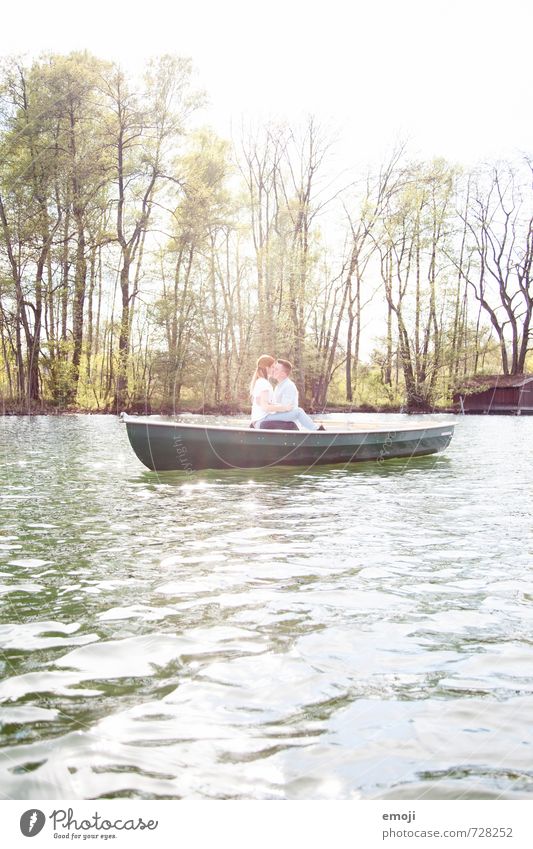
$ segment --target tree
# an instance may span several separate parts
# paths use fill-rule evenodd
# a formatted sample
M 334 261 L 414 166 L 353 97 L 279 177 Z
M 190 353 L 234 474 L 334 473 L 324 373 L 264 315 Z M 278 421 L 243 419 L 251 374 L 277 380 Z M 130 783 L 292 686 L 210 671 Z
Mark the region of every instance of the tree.
M 172 214 L 170 225 L 170 237 L 161 252 L 160 263 L 163 290 L 156 303 L 156 322 L 164 328 L 168 356 L 159 361 L 160 368 L 164 366 L 168 378 L 165 382 L 165 396 L 172 392 L 173 404 L 179 403 L 182 386 L 200 333 L 204 340 L 214 332 L 218 318 L 218 310 L 214 311 L 213 323 L 202 332 L 199 328 L 210 298 L 200 298 L 200 284 L 197 278 L 207 257 L 212 257 L 207 275 L 213 282 L 215 264 L 219 262 L 216 255 L 217 245 L 216 232 L 227 227 L 231 211 L 226 182 L 229 173 L 228 144 L 204 129 L 192 135 L 187 152 L 176 160 L 174 168 L 180 188 L 180 199 Z
M 533 163 L 527 159 L 519 170 L 506 163 L 496 165 L 487 172 L 482 172 L 473 177 L 469 207 L 462 216 L 471 238 L 471 249 L 477 260 L 464 273 L 479 304 L 488 317 L 497 336 L 500 349 L 502 370 L 506 374 L 520 374 L 524 372 L 526 357 L 531 345 L 533 305 L 532 265 L 533 255 L 533 206 L 531 192 Z
M 0 227 L 7 273 L 11 280 L 15 322 L 14 349 L 17 377 L 17 395 L 29 403 L 38 400 L 40 395 L 39 366 L 43 317 L 43 300 L 44 276 L 50 249 L 62 219 L 61 203 L 52 193 L 55 165 L 53 153 L 54 127 L 49 110 L 41 103 L 36 66 L 29 70 L 17 61 L 7 62 L 2 82 L 3 98 L 0 179 Z
M 98 97 L 98 80 L 106 69 L 106 64 L 85 53 L 73 53 L 66 56 L 51 56 L 35 68 L 35 75 L 41 99 L 55 126 L 55 168 L 57 176 L 56 190 L 60 197 L 64 217 L 73 222 L 73 234 L 67 229 L 64 249 L 68 252 L 72 242 L 74 275 L 72 297 L 72 352 L 68 400 L 75 400 L 79 380 L 84 331 L 84 310 L 87 288 L 88 254 L 94 254 L 98 244 L 91 243 L 91 237 L 99 232 L 98 224 L 102 218 L 111 164 L 103 136 L 103 109 Z M 62 281 L 64 287 L 68 289 L 68 274 Z
M 114 166 L 113 182 L 117 193 L 112 201 L 116 214 L 115 220 L 117 241 L 120 249 L 120 272 L 121 312 L 115 397 L 117 409 L 125 403 L 128 390 L 128 357 L 130 344 L 131 316 L 137 291 L 132 282 L 132 272 L 137 281 L 147 231 L 151 221 L 157 191 L 170 174 L 169 158 L 177 138 L 183 133 L 187 119 L 201 100 L 191 89 L 191 61 L 165 55 L 151 63 L 144 77 L 142 89 L 138 92 L 120 68 L 115 65 L 102 83 L 109 107 L 109 116 L 107 122 L 107 143 L 113 152 Z
M 372 299 L 378 287 L 374 286 L 363 301 L 363 282 L 376 251 L 379 229 L 387 204 L 391 204 L 403 178 L 399 165 L 403 152 L 403 146 L 398 146 L 376 174 L 368 174 L 363 185 L 363 190 L 357 201 L 358 214 L 352 214 L 344 203 L 344 208 L 348 229 L 344 244 L 342 265 L 338 275 L 330 279 L 325 288 L 321 307 L 320 328 L 317 344 L 319 366 L 313 389 L 313 406 L 320 408 L 325 405 L 329 385 L 335 372 L 339 366 L 338 357 L 342 336 L 346 332 L 345 354 L 341 363 L 345 365 L 346 400 L 353 401 L 354 378 L 357 373 L 361 335 L 361 316 L 364 308 Z
M 383 230 L 380 240 L 381 269 L 386 301 L 396 320 L 400 361 L 403 373 L 408 407 L 412 409 L 426 409 L 433 404 L 439 371 L 443 365 L 443 339 L 448 312 L 449 291 L 447 287 L 449 270 L 448 249 L 451 236 L 451 205 L 454 189 L 454 172 L 442 159 L 429 164 L 414 165 L 405 171 L 401 190 L 390 197 L 383 221 Z

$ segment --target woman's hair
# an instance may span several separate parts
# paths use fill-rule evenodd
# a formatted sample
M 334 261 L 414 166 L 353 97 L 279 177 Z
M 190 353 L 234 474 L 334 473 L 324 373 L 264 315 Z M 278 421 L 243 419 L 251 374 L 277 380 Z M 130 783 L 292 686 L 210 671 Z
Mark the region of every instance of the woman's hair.
M 262 355 L 257 359 L 256 369 L 252 378 L 250 386 L 250 393 L 252 394 L 255 383 L 259 377 L 268 378 L 267 369 L 275 363 L 275 358 L 269 355 Z

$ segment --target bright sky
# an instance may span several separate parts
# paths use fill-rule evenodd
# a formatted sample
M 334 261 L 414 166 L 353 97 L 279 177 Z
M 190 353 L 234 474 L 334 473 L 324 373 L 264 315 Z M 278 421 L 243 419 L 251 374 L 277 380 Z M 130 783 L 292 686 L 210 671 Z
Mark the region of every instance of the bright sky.
M 35 53 L 50 49 L 61 52 L 82 48 L 129 65 L 156 53 L 171 52 L 192 57 L 200 84 L 211 98 L 205 119 L 227 136 L 243 115 L 287 118 L 294 122 L 311 112 L 337 132 L 340 139 L 338 154 L 341 163 L 372 161 L 399 137 L 409 140 L 411 152 L 425 156 L 441 155 L 467 164 L 486 157 L 503 156 L 533 148 L 532 74 L 529 42 L 533 28 L 533 3 L 520 0 L 365 0 L 305 0 L 176 0 L 171 4 L 158 0 L 95 0 L 85 3 L 68 0 L 28 0 L 6 3 L 1 15 L 0 54 Z

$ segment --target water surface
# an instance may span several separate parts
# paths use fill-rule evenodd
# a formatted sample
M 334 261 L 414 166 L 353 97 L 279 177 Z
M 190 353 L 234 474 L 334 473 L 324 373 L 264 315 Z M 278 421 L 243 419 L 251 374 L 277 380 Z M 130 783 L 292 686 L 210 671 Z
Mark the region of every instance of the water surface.
M 0 753 L 0 793 L 3 798 L 68 799 L 100 797 L 294 799 L 523 797 L 533 794 L 533 556 L 533 417 L 469 417 L 457 420 L 456 434 L 445 455 L 338 467 L 156 474 L 143 468 L 130 449 L 124 427 L 112 416 L 0 418 Z M 397 423 L 401 416 L 379 417 Z

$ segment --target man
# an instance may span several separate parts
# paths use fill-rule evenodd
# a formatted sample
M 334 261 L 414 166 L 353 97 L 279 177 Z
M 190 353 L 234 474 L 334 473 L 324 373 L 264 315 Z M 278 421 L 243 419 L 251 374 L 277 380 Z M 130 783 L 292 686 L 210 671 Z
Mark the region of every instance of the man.
M 266 421 L 293 421 L 303 428 L 314 431 L 319 430 L 323 431 L 326 429 L 322 425 L 318 425 L 307 415 L 303 409 L 298 406 L 298 389 L 290 377 L 292 370 L 292 365 L 288 360 L 282 359 L 278 359 L 272 369 L 272 376 L 277 382 L 274 392 L 274 402 L 277 404 L 292 405 L 290 412 L 270 413 L 261 420 L 259 427 Z
M 295 384 L 290 377 L 292 370 L 292 365 L 288 360 L 278 359 L 273 366 L 273 377 L 277 383 L 274 392 L 274 398 L 276 403 L 291 404 L 293 409 L 298 407 L 298 390 Z

